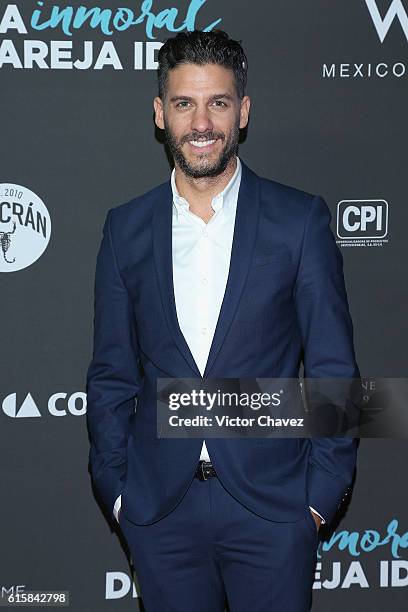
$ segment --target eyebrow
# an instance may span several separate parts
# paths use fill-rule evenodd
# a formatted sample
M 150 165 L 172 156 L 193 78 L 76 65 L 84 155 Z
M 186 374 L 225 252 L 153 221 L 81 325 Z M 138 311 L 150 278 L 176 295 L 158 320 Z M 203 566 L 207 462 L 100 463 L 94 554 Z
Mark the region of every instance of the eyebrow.
M 225 93 L 221 93 L 221 94 L 212 95 L 209 99 L 209 101 L 213 101 L 217 99 L 223 99 L 221 98 L 231 101 L 233 101 L 233 97 L 229 94 Z M 173 96 L 170 100 L 170 102 L 176 102 L 182 100 L 188 101 L 192 101 L 194 100 L 192 97 L 188 96 L 179 95 L 177 96 Z

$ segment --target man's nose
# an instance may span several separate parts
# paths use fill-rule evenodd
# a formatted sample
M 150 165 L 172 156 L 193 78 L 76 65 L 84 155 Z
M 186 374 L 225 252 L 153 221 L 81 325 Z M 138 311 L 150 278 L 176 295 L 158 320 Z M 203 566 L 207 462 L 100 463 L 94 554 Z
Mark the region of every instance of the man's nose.
M 192 116 L 192 120 L 191 129 L 200 132 L 205 132 L 213 129 L 213 125 L 208 109 L 205 107 L 197 107 L 194 112 Z

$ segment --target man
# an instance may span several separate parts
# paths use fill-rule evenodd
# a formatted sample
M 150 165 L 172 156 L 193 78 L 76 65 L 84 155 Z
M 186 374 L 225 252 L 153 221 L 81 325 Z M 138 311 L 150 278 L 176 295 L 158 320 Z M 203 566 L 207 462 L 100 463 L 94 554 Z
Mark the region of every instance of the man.
M 164 131 L 175 165 L 170 180 L 137 198 L 108 212 L 96 267 L 94 355 L 87 375 L 88 423 L 91 438 L 90 463 L 94 484 L 109 512 L 114 511 L 129 545 L 147 612 L 222 612 L 227 599 L 232 612 L 306 611 L 309 607 L 320 520 L 331 521 L 351 482 L 356 458 L 355 440 L 344 438 L 282 439 L 260 438 L 158 439 L 156 432 L 156 378 L 298 377 L 302 354 L 305 377 L 357 377 L 352 328 L 342 270 L 342 259 L 330 229 L 330 213 L 324 199 L 258 176 L 237 157 L 239 131 L 248 124 L 250 100 L 245 93 L 247 62 L 242 46 L 220 31 L 206 33 L 195 31 L 169 39 L 159 51 L 159 94 L 154 100 L 155 124 Z

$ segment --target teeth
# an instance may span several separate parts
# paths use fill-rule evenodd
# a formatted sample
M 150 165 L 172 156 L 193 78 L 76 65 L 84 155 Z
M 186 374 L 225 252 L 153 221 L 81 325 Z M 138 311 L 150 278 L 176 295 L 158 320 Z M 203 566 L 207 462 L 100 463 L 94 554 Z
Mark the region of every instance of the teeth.
M 214 143 L 216 141 L 214 140 L 208 140 L 204 141 L 190 141 L 191 144 L 197 147 L 204 147 Z

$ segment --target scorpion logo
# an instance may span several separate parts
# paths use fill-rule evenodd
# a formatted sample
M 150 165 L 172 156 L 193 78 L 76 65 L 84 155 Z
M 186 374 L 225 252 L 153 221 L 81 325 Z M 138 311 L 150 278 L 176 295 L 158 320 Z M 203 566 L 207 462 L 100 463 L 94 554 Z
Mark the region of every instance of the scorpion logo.
M 15 258 L 11 261 L 7 259 L 6 254 L 11 244 L 11 242 L 10 235 L 14 233 L 16 229 L 16 224 L 17 223 L 13 222 L 13 230 L 9 232 L 0 232 L 0 241 L 1 247 L 5 261 L 8 263 L 14 263 L 15 259 Z

